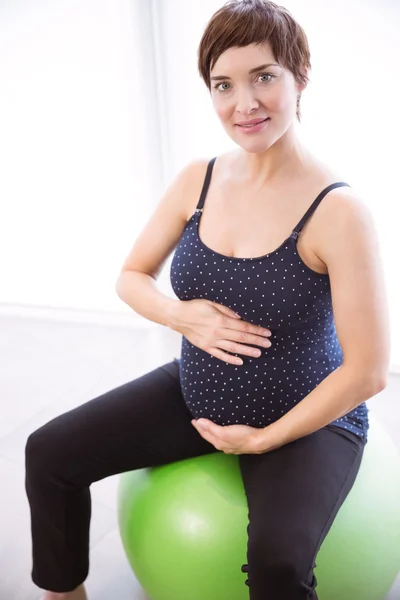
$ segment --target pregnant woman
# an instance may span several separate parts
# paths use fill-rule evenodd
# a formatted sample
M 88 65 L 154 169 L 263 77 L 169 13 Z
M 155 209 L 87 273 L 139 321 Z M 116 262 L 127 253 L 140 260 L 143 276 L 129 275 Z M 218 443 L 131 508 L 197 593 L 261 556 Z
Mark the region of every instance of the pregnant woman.
M 26 448 L 26 489 L 31 509 L 33 553 L 33 582 L 44 590 L 44 600 L 85 600 L 84 582 L 89 571 L 90 484 L 111 475 L 216 452 L 237 453 L 249 508 L 247 562 L 243 566 L 251 600 L 318 600 L 314 572 L 316 554 L 356 478 L 367 441 L 368 411 L 365 402 L 385 387 L 389 360 L 388 311 L 376 232 L 369 210 L 347 182 L 306 148 L 298 134 L 301 96 L 308 83 L 310 53 L 305 32 L 286 9 L 266 0 L 232 0 L 215 13 L 207 25 L 199 46 L 199 69 L 222 127 L 237 146 L 234 150 L 186 165 L 173 181 L 124 262 L 116 287 L 119 297 L 138 314 L 182 334 L 181 355 L 175 359 L 50 421 L 29 436 Z M 156 288 L 157 275 L 172 252 L 171 281 L 176 298 L 168 298 Z

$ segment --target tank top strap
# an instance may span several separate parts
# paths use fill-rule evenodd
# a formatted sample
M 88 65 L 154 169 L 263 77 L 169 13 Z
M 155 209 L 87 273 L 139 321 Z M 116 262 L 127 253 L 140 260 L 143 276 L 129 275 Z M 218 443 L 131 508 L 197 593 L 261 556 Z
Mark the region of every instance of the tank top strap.
M 210 161 L 208 165 L 206 174 L 204 182 L 199 201 L 196 208 L 196 212 L 202 212 L 204 203 L 208 190 L 211 179 L 213 167 L 217 157 L 213 157 Z
M 311 216 L 318 206 L 324 197 L 333 189 L 340 187 L 346 186 L 351 187 L 348 183 L 344 182 L 337 182 L 328 186 L 320 193 L 304 215 L 294 229 L 293 228 L 292 236 L 297 238 L 299 235 L 303 227 L 307 221 Z

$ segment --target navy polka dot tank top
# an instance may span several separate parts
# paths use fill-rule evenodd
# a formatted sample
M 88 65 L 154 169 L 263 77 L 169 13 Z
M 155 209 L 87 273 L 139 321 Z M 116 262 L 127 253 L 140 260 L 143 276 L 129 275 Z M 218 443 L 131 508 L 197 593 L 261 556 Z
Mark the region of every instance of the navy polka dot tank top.
M 194 418 L 205 417 L 220 425 L 245 424 L 254 427 L 265 427 L 278 419 L 292 408 L 316 387 L 321 381 L 342 364 L 343 356 L 334 323 L 329 275 L 317 273 L 305 265 L 297 251 L 297 239 L 304 225 L 327 193 L 334 188 L 349 185 L 343 182 L 333 183 L 320 193 L 288 238 L 275 250 L 263 256 L 252 258 L 229 257 L 209 249 L 199 238 L 199 224 L 216 157 L 209 163 L 199 202 L 194 213 L 186 225 L 171 262 L 170 279 L 174 293 L 181 301 L 203 298 L 231 308 L 244 320 L 270 329 L 272 346 L 268 348 L 257 346 L 262 352 L 258 358 L 237 354 L 243 361 L 243 365 L 236 366 L 216 358 L 192 344 L 183 335 L 179 362 L 182 391 L 186 403 Z M 368 410 L 365 402 L 344 416 L 334 421 L 330 425 L 345 429 L 367 441 L 368 423 Z

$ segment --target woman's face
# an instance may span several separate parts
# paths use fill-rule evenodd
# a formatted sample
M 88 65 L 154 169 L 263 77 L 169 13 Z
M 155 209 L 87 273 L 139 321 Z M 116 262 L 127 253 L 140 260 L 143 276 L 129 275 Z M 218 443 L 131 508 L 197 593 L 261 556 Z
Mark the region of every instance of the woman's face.
M 262 152 L 274 144 L 288 129 L 296 117 L 297 94 L 305 87 L 296 83 L 292 73 L 276 63 L 269 44 L 229 48 L 220 56 L 210 72 L 211 84 L 211 95 L 214 108 L 228 135 L 240 146 L 250 152 Z M 268 120 L 254 127 L 244 127 L 243 122 L 267 119 Z

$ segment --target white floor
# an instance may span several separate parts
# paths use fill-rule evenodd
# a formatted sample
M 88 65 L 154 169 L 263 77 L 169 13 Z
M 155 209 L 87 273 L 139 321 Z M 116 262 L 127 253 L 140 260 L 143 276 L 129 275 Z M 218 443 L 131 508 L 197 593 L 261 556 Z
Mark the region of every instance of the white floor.
M 31 556 L 29 511 L 24 489 L 24 448 L 28 434 L 53 417 L 127 381 L 131 380 L 180 354 L 180 336 L 164 327 L 132 329 L 119 327 L 52 322 L 8 316 L 0 318 L 0 458 L 0 600 L 40 600 L 41 592 L 30 580 Z M 91 531 L 91 568 L 87 584 L 90 600 L 145 600 L 146 597 L 135 579 L 124 555 L 117 528 L 116 503 L 117 478 L 113 477 L 92 485 L 93 513 Z M 400 450 L 400 376 L 392 375 L 387 389 L 368 404 L 390 433 Z M 400 576 L 387 599 L 400 600 Z

